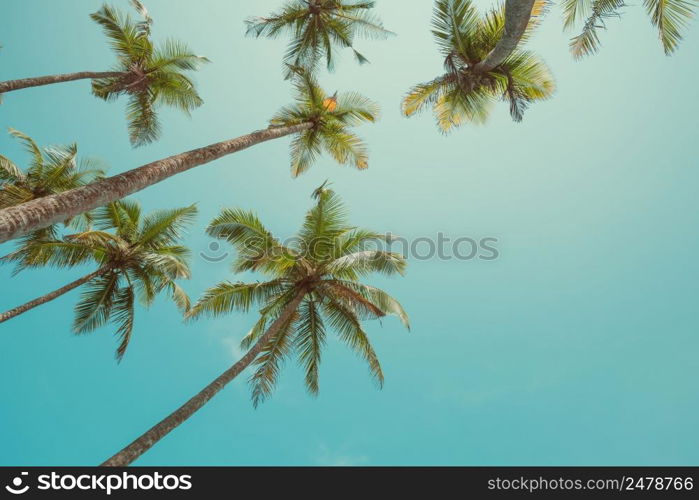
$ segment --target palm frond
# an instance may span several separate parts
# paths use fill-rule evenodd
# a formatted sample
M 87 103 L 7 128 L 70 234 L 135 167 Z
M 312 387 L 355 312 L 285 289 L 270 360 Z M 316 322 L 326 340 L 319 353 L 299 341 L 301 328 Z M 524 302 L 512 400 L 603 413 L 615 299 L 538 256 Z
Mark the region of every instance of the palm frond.
M 125 354 L 131 339 L 133 331 L 135 311 L 134 310 L 134 300 L 135 296 L 133 287 L 128 286 L 118 290 L 115 295 L 113 306 L 113 321 L 119 326 L 115 334 L 119 340 L 119 345 L 116 352 L 116 357 L 118 361 L 122 360 Z
M 398 317 L 406 329 L 410 330 L 410 324 L 408 315 L 398 300 L 394 298 L 386 292 L 378 288 L 353 281 L 341 280 L 331 280 L 328 282 L 337 284 L 354 291 L 372 303 L 376 307 L 382 311 L 384 315 L 389 315 Z
M 190 205 L 190 206 L 172 209 L 156 211 L 143 218 L 143 222 L 136 238 L 137 245 L 149 248 L 171 245 L 182 238 L 186 229 L 195 221 L 198 211 L 196 205 Z
M 270 341 L 263 349 L 260 355 L 254 362 L 258 367 L 254 374 L 250 377 L 250 382 L 252 389 L 252 400 L 255 407 L 259 406 L 263 401 L 271 395 L 276 384 L 282 363 L 291 351 L 292 343 L 292 335 L 293 325 L 298 315 L 294 314 L 286 323 L 281 326 L 279 330 Z
M 274 274 L 279 273 L 294 263 L 294 252 L 280 243 L 252 212 L 235 209 L 224 209 L 210 224 L 207 229 L 207 233 L 212 237 L 225 240 L 232 244 L 238 252 L 239 258 L 236 262 L 235 268 L 236 272 L 248 270 L 257 270 Z
M 15 164 L 11 160 L 4 156 L 0 155 L 0 187 L 7 182 L 24 182 L 26 178 L 23 171 Z
M 426 83 L 415 85 L 404 98 L 402 104 L 402 111 L 404 115 L 409 117 L 420 112 L 427 106 L 434 106 L 438 101 L 442 91 L 448 78 L 443 76 Z
M 117 273 L 110 273 L 96 279 L 84 286 L 85 290 L 82 294 L 79 302 L 75 307 L 75 319 L 73 325 L 73 331 L 78 334 L 90 332 L 106 324 L 109 319 L 113 306 L 118 294 L 120 278 Z
M 573 56 L 577 59 L 596 53 L 599 49 L 600 45 L 598 30 L 602 29 L 606 29 L 606 21 L 612 18 L 618 18 L 620 14 L 619 10 L 625 6 L 625 0 L 593 0 L 591 7 L 591 12 L 584 25 L 580 34 L 570 40 L 570 49 Z
M 211 317 L 218 317 L 236 311 L 247 312 L 253 305 L 263 303 L 271 296 L 284 290 L 284 284 L 280 281 L 276 280 L 269 282 L 252 284 L 223 282 L 206 291 L 202 297 L 191 308 L 188 314 L 188 318 L 198 318 L 204 315 Z
M 651 18 L 652 24 L 658 29 L 659 37 L 661 41 L 666 55 L 672 54 L 677 48 L 683 38 L 682 31 L 686 28 L 693 17 L 697 6 L 696 2 L 689 0 L 644 0 L 644 5 L 648 14 Z
M 153 93 L 148 91 L 145 91 L 130 95 L 127 105 L 127 118 L 130 141 L 135 148 L 153 142 L 159 138 L 161 131 L 161 127 L 154 106 L 155 97 Z
M 9 134 L 22 142 L 23 149 L 32 156 L 32 162 L 28 170 L 29 171 L 36 171 L 43 168 L 44 160 L 42 151 L 33 139 L 27 135 L 15 129 L 9 128 Z
M 321 360 L 321 353 L 326 340 L 326 333 L 324 324 L 319 310 L 314 299 L 310 297 L 299 307 L 299 317 L 296 328 L 296 335 L 294 339 L 294 346 L 301 362 L 305 370 L 305 380 L 308 391 L 313 395 L 317 395 L 319 391 L 319 368 Z
M 343 341 L 353 350 L 365 359 L 369 367 L 372 376 L 381 388 L 384 382 L 384 375 L 378 358 L 366 334 L 363 330 L 359 321 L 355 314 L 345 306 L 336 300 L 331 299 L 324 302 L 322 307 L 323 313 L 332 329 L 338 333 L 339 338 Z
M 446 57 L 455 52 L 464 55 L 470 54 L 472 45 L 471 41 L 478 28 L 479 23 L 478 12 L 470 0 L 437 0 L 435 4 L 432 23 L 433 28 L 432 32 L 442 54 Z
M 339 196 L 330 189 L 324 188 L 316 191 L 317 204 L 307 212 L 302 228 L 299 234 L 303 247 L 303 253 L 310 256 L 315 260 L 321 262 L 327 260 L 332 254 L 333 242 L 336 237 L 350 230 L 347 224 L 347 210 Z
M 361 276 L 364 276 L 376 273 L 384 274 L 389 276 L 397 274 L 404 275 L 407 263 L 403 256 L 399 254 L 376 250 L 368 250 L 345 255 L 330 262 L 324 266 L 325 271 L 329 274 L 343 278 L 356 279 Z

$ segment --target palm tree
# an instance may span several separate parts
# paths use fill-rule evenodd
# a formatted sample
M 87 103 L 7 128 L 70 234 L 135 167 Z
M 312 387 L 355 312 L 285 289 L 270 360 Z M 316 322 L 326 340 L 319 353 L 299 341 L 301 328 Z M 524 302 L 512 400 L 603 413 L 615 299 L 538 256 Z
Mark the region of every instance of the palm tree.
M 429 105 L 433 107 L 439 128 L 446 133 L 465 122 L 482 123 L 487 119 L 493 102 L 502 99 L 509 101 L 511 117 L 516 121 L 521 121 L 525 110 L 531 102 L 545 99 L 551 96 L 555 88 L 554 80 L 544 62 L 533 53 L 515 47 L 528 40 L 548 2 L 539 0 L 531 3 L 529 10 L 509 7 L 513 3 L 525 4 L 527 2 L 507 2 L 506 6 L 500 5 L 481 17 L 470 0 L 437 0 L 433 20 L 433 34 L 444 59 L 445 73 L 433 80 L 413 87 L 403 101 L 403 113 L 407 116 L 412 116 Z M 520 33 L 517 29 L 520 12 L 526 12 L 526 23 Z M 513 37 L 518 40 L 512 47 Z M 508 29 L 508 22 L 515 26 Z
M 579 21 L 584 20 L 583 26 L 580 34 L 571 39 L 570 49 L 576 60 L 599 51 L 600 43 L 598 29 L 605 29 L 607 19 L 621 17 L 621 9 L 627 6 L 624 0 L 565 0 L 563 4 L 564 14 L 564 28 L 573 29 Z M 682 39 L 682 32 L 687 26 L 694 15 L 697 4 L 695 0 L 644 0 L 643 3 L 653 25 L 658 31 L 659 37 L 666 55 L 674 53 Z
M 351 127 L 367 122 L 376 122 L 379 113 L 378 106 L 368 99 L 354 92 L 339 94 L 335 105 L 327 105 L 328 95 L 308 72 L 298 72 L 293 79 L 297 94 L 295 104 L 285 107 L 272 118 L 270 127 L 238 138 L 221 142 L 153 162 L 121 174 L 66 192 L 6 209 L 0 211 L 0 243 L 104 205 L 146 188 L 177 174 L 264 142 L 290 135 L 296 135 L 291 145 L 291 160 L 292 174 L 296 176 L 307 170 L 324 150 L 340 163 L 364 170 L 368 165 L 367 149 L 362 140 L 351 131 Z
M 82 72 L 0 82 L 0 94 L 21 89 L 83 79 L 91 79 L 93 95 L 110 102 L 124 95 L 128 95 L 127 118 L 131 143 L 136 147 L 155 141 L 161 132 L 156 110 L 161 105 L 171 106 L 188 113 L 203 103 L 193 83 L 183 72 L 195 70 L 208 59 L 193 54 L 181 41 L 169 40 L 161 46 L 156 46 L 150 38 L 151 19 L 139 1 L 131 0 L 145 18 L 144 22 L 137 22 L 127 15 L 125 16 L 106 4 L 91 16 L 103 29 L 117 55 L 117 64 L 112 70 L 105 72 Z
M 384 39 L 393 33 L 384 28 L 382 22 L 369 11 L 375 7 L 375 1 L 354 1 L 344 2 L 336 0 L 290 0 L 279 13 L 274 13 L 267 17 L 257 17 L 246 20 L 247 34 L 260 37 L 276 38 L 286 32 L 291 33 L 291 39 L 283 61 L 293 67 L 302 67 L 312 71 L 316 69 L 320 61 L 324 58 L 328 69 L 332 70 L 334 66 L 336 48 L 350 48 L 361 65 L 369 61 L 353 47 L 356 36 L 378 39 Z M 290 72 L 286 76 L 294 74 Z
M 170 432 L 189 418 L 249 366 L 255 365 L 256 369 L 251 378 L 253 404 L 257 405 L 272 393 L 279 373 L 282 360 L 295 352 L 304 368 L 306 388 L 313 396 L 319 392 L 319 365 L 328 330 L 334 330 L 342 341 L 364 358 L 375 381 L 381 386 L 384 380 L 381 365 L 361 322 L 395 314 L 409 328 L 407 315 L 400 304 L 383 290 L 361 283 L 359 279 L 376 272 L 388 275 L 403 274 L 406 263 L 401 255 L 378 250 L 366 251 L 366 243 L 382 238 L 379 234 L 349 226 L 346 220 L 345 209 L 338 196 L 324 185 L 314 193 L 317 202 L 307 215 L 293 247 L 285 246 L 268 231 L 253 213 L 234 209 L 225 210 L 209 224 L 208 235 L 230 242 L 239 254 L 233 264 L 233 272 L 258 271 L 270 276 L 268 281 L 251 283 L 221 283 L 208 290 L 189 312 L 189 318 L 198 318 L 205 315 L 217 317 L 236 311 L 246 312 L 255 306 L 260 308 L 260 317 L 241 344 L 248 351 L 240 360 L 182 406 L 103 464 L 107 466 L 128 466 Z
M 31 248 L 22 248 L 8 256 L 3 260 L 17 262 L 19 270 L 49 266 L 64 268 L 91 262 L 97 266 L 96 270 L 59 289 L 0 315 L 0 324 L 79 287 L 88 285 L 76 307 L 73 331 L 78 334 L 91 332 L 109 322 L 117 323 L 118 328 L 116 334 L 120 341 L 116 359 L 122 359 L 130 341 L 134 323 L 136 296 L 145 307 L 150 306 L 158 294 L 166 291 L 179 308 L 186 312 L 190 306 L 188 297 L 174 280 L 190 278 L 188 262 L 190 251 L 179 243 L 185 229 L 193 220 L 197 212 L 196 206 L 158 211 L 143 217 L 138 203 L 124 200 L 96 210 L 94 215 L 96 229 L 68 236 L 60 240 L 37 241 Z
M 32 159 L 24 171 L 7 157 L 0 155 L 0 209 L 11 207 L 33 200 L 74 189 L 104 177 L 106 171 L 94 160 L 85 158 L 78 160 L 78 148 L 76 144 L 40 148 L 32 138 L 18 130 L 10 129 L 10 135 L 19 140 Z M 56 239 L 59 230 L 55 224 L 25 235 L 19 245 L 25 246 L 42 239 Z M 65 225 L 78 230 L 86 228 L 90 222 L 90 212 L 62 221 Z

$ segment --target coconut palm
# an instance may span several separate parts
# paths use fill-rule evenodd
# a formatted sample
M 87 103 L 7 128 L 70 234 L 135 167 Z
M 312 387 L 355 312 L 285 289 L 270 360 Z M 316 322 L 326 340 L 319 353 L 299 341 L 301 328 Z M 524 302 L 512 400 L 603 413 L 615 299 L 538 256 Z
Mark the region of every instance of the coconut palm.
M 93 159 L 86 158 L 78 159 L 78 148 L 76 144 L 40 148 L 32 138 L 18 130 L 10 129 L 10 135 L 19 140 L 31 158 L 28 167 L 23 170 L 7 157 L 0 155 L 0 209 L 7 208 L 79 187 L 104 177 L 105 169 Z M 55 224 L 25 235 L 19 245 L 31 245 L 34 241 L 56 238 L 59 230 Z M 90 223 L 90 213 L 88 212 L 63 221 L 66 226 L 76 229 L 85 229 Z
M 513 47 L 508 51 L 503 45 L 509 46 L 513 29 L 508 30 L 507 8 L 501 5 L 480 16 L 471 0 L 437 0 L 433 20 L 433 34 L 444 59 L 445 73 L 432 81 L 414 86 L 403 101 L 402 109 L 406 116 L 411 116 L 429 106 L 433 107 L 439 128 L 446 133 L 466 122 L 483 123 L 488 118 L 493 102 L 503 99 L 509 102 L 510 114 L 515 121 L 521 121 L 524 113 L 530 103 L 550 97 L 555 89 L 554 80 L 544 62 L 536 54 Z M 532 33 L 545 9 L 547 2 L 536 0 L 526 15 L 527 22 L 517 39 L 519 44 L 525 43 Z M 513 15 L 521 10 L 509 9 L 513 25 L 519 17 Z
M 82 72 L 0 82 L 0 94 L 21 89 L 83 79 L 91 79 L 93 95 L 110 102 L 121 96 L 128 96 L 127 117 L 130 139 L 133 146 L 140 146 L 156 140 L 161 132 L 156 110 L 161 105 L 171 106 L 188 113 L 203 103 L 192 81 L 184 73 L 188 71 L 194 71 L 208 59 L 193 54 L 182 41 L 170 40 L 157 47 L 151 39 L 150 32 L 152 21 L 139 1 L 131 0 L 146 20 L 139 22 L 109 6 L 105 5 L 91 16 L 102 28 L 118 58 L 114 68 L 106 72 Z
M 1 323 L 57 298 L 74 289 L 87 285 L 75 309 L 73 331 L 78 334 L 91 332 L 109 322 L 116 323 L 119 343 L 116 355 L 119 360 L 124 356 L 133 332 L 136 297 L 146 307 L 151 305 L 158 294 L 166 292 L 182 311 L 187 311 L 190 305 L 188 297 L 174 280 L 190 278 L 189 249 L 179 244 L 186 226 L 192 222 L 197 212 L 194 206 L 155 212 L 144 217 L 137 202 L 121 201 L 99 209 L 94 212 L 95 229 L 67 236 L 60 240 L 37 241 L 31 248 L 21 248 L 4 259 L 18 263 L 19 270 L 49 266 L 61 268 L 93 263 L 98 269 L 59 289 L 0 315 Z
M 574 57 L 578 59 L 597 52 L 600 48 L 599 29 L 605 29 L 607 19 L 620 17 L 622 8 L 627 6 L 624 0 L 565 0 L 563 4 L 564 16 L 564 25 L 566 29 L 573 29 L 579 22 L 583 21 L 581 33 L 570 40 L 570 49 Z M 682 39 L 682 32 L 687 26 L 693 17 L 697 7 L 697 0 L 644 0 L 643 5 L 653 25 L 658 31 L 658 35 L 666 55 L 674 53 Z
M 361 283 L 360 279 L 377 272 L 387 275 L 403 274 L 406 263 L 401 255 L 384 251 L 366 250 L 367 242 L 376 242 L 380 235 L 348 225 L 344 206 L 338 196 L 324 185 L 315 192 L 316 204 L 307 214 L 294 246 L 285 246 L 268 231 L 253 213 L 235 209 L 224 210 L 208 226 L 208 235 L 230 242 L 237 251 L 237 257 L 233 264 L 233 272 L 257 271 L 269 276 L 266 281 L 253 283 L 223 282 L 208 290 L 187 315 L 191 318 L 205 316 L 220 317 L 236 311 L 245 312 L 254 307 L 259 307 L 260 317 L 241 344 L 248 351 L 241 359 L 181 407 L 102 465 L 123 466 L 130 464 L 170 432 L 190 417 L 249 366 L 256 366 L 251 380 L 253 404 L 257 405 L 272 393 L 280 371 L 282 361 L 295 353 L 304 368 L 306 387 L 313 396 L 319 392 L 319 367 L 328 332 L 335 331 L 339 339 L 364 358 L 375 381 L 381 386 L 384 380 L 380 363 L 361 321 L 396 314 L 408 328 L 408 318 L 401 305 L 383 290 Z
M 354 48 L 355 37 L 362 36 L 366 38 L 384 39 L 393 33 L 384 28 L 379 18 L 370 12 L 375 6 L 375 1 L 301 0 L 291 0 L 278 12 L 266 17 L 255 17 L 247 20 L 247 34 L 260 37 L 276 38 L 288 32 L 292 37 L 284 57 L 284 62 L 294 67 L 302 67 L 314 71 L 323 57 L 329 70 L 334 69 L 335 54 L 336 48 L 350 48 L 360 64 L 368 62 L 367 58 Z
M 295 135 L 291 148 L 291 161 L 292 175 L 297 176 L 306 171 L 324 150 L 341 164 L 363 169 L 368 167 L 367 148 L 361 139 L 352 132 L 353 127 L 365 122 L 377 121 L 379 111 L 377 105 L 368 99 L 354 92 L 343 93 L 329 97 L 308 72 L 297 72 L 295 76 L 296 102 L 282 109 L 272 118 L 270 127 L 238 138 L 221 142 L 166 158 L 68 192 L 33 201 L 0 211 L 0 243 L 115 201 L 162 181 L 172 176 L 261 143 L 286 136 Z

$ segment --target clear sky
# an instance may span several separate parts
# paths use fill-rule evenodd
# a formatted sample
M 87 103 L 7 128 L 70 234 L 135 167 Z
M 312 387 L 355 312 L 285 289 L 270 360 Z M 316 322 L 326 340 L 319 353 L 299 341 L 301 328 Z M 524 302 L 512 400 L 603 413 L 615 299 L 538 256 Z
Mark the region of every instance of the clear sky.
M 694 22 L 678 54 L 667 59 L 641 7 L 629 7 L 622 21 L 610 21 L 601 54 L 579 63 L 569 57 L 559 9 L 554 7 L 530 45 L 549 63 L 559 85 L 554 99 L 532 106 L 521 125 L 510 122 L 506 104 L 499 104 L 485 127 L 466 126 L 449 136 L 439 134 L 429 113 L 409 120 L 399 113 L 400 98 L 410 86 L 438 75 L 442 62 L 429 33 L 432 1 L 380 0 L 377 10 L 397 38 L 358 43 L 373 64 L 359 68 L 346 53 L 334 74 L 320 76 L 326 90 L 356 90 L 377 100 L 383 107 L 383 120 L 359 131 L 371 147 L 371 168 L 364 172 L 338 167 L 326 158 L 299 180 L 290 179 L 286 139 L 263 145 L 171 179 L 136 196 L 148 210 L 199 203 L 200 219 L 186 240 L 194 252 L 193 279 L 184 285 L 194 298 L 214 283 L 231 278 L 227 262 L 212 265 L 197 255 L 211 243 L 202 230 L 223 206 L 253 209 L 281 237 L 297 230 L 313 189 L 328 178 L 350 207 L 353 224 L 410 237 L 496 237 L 501 255 L 497 261 L 412 260 L 406 279 L 372 279 L 401 299 L 411 316 L 414 331 L 406 333 L 395 318 L 367 325 L 386 372 L 385 390 L 376 390 L 362 361 L 333 340 L 323 360 L 320 398 L 305 395 L 301 370 L 289 362 L 274 398 L 254 411 L 245 379 L 238 380 L 142 458 L 138 465 L 463 465 L 698 464 L 699 448 L 696 419 L 699 410 L 698 270 L 697 149 L 699 102 L 696 88 L 699 27 Z M 120 366 L 112 358 L 116 344 L 109 326 L 89 336 L 75 337 L 69 332 L 76 291 L 2 326 L 0 336 L 0 465 L 92 465 L 101 462 L 193 395 L 240 356 L 238 342 L 255 321 L 252 313 L 184 325 L 173 305 L 161 300 L 151 310 L 138 309 L 134 339 Z M 91 97 L 87 80 L 8 94 L 0 108 L 0 126 L 21 129 L 43 144 L 78 142 L 83 154 L 104 159 L 114 174 L 158 158 L 265 127 L 270 114 L 290 100 L 290 86 L 281 79 L 284 41 L 245 39 L 243 19 L 275 10 L 282 0 L 177 2 L 149 0 L 156 40 L 174 35 L 214 61 L 195 76 L 206 104 L 190 118 L 164 111 L 162 141 L 134 151 L 128 147 L 123 101 L 108 104 Z M 103 36 L 88 16 L 99 4 L 77 0 L 4 0 L 0 26 L 0 80 L 86 70 L 107 70 L 113 60 Z M 0 307 L 5 310 L 74 280 L 91 269 L 28 272 L 11 279 L 8 267 L 0 269 Z M 16 142 L 2 134 L 0 151 L 23 166 L 27 161 Z

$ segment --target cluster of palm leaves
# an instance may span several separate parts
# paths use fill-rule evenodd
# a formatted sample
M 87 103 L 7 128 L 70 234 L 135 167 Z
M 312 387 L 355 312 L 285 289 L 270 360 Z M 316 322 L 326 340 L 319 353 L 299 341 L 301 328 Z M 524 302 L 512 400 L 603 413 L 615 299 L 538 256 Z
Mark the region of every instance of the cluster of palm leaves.
M 32 138 L 18 130 L 10 129 L 10 135 L 19 140 L 31 158 L 29 166 L 24 170 L 9 158 L 0 154 L 0 209 L 10 207 L 82 186 L 104 177 L 106 170 L 96 161 L 88 158 L 78 159 L 78 144 L 40 148 Z M 76 228 L 89 221 L 89 213 L 66 222 Z
M 94 95 L 107 101 L 113 100 L 123 95 L 128 95 L 127 118 L 131 143 L 137 146 L 152 142 L 160 136 L 160 126 L 156 112 L 157 107 L 162 104 L 174 107 L 187 113 L 203 104 L 193 82 L 185 75 L 184 71 L 194 71 L 203 63 L 208 62 L 207 58 L 193 54 L 185 44 L 176 40 L 169 40 L 161 46 L 156 46 L 151 39 L 151 19 L 141 4 L 137 2 L 146 20 L 139 22 L 107 5 L 91 15 L 92 19 L 102 27 L 117 57 L 117 64 L 111 71 L 118 75 L 94 79 L 91 85 Z
M 293 139 L 291 146 L 291 163 L 292 175 L 296 177 L 305 172 L 315 163 L 322 152 L 326 152 L 341 165 L 349 165 L 359 169 L 368 169 L 368 151 L 364 142 L 349 129 L 365 122 L 375 123 L 379 116 L 379 107 L 371 100 L 355 92 L 337 94 L 332 98 L 321 88 L 313 75 L 306 70 L 297 70 L 294 79 L 296 94 L 295 104 L 282 108 L 270 121 L 272 127 L 285 127 L 308 123 L 313 125 L 299 134 Z
M 533 102 L 549 98 L 555 90 L 554 80 L 547 67 L 538 54 L 517 48 L 502 63 L 484 72 L 479 66 L 495 48 L 503 36 L 505 28 L 505 8 L 502 4 L 490 10 L 484 15 L 480 15 L 471 0 L 436 0 L 433 21 L 433 35 L 444 60 L 445 73 L 428 82 L 417 85 L 410 90 L 403 102 L 403 111 L 406 116 L 411 116 L 429 106 L 433 108 L 439 129 L 448 132 L 466 122 L 484 123 L 488 117 L 493 103 L 503 99 L 509 102 L 510 114 L 515 121 L 521 121 L 525 110 Z M 522 45 L 530 38 L 546 5 L 546 1 L 536 1 L 532 16 L 521 38 Z
M 254 346 L 300 293 L 303 299 L 275 335 L 262 344 L 259 358 L 255 362 L 258 368 L 251 378 L 255 405 L 271 394 L 283 359 L 295 351 L 305 369 L 307 389 L 314 395 L 319 391 L 318 377 L 321 353 L 326 341 L 326 330 L 334 330 L 341 340 L 365 359 L 378 384 L 383 385 L 383 375 L 378 358 L 362 325 L 363 320 L 381 318 L 389 314 L 397 315 L 408 327 L 407 315 L 397 300 L 382 290 L 361 283 L 359 279 L 374 273 L 389 275 L 403 274 L 407 262 L 402 255 L 380 250 L 366 250 L 367 243 L 387 238 L 377 233 L 356 228 L 348 224 L 346 210 L 338 196 L 329 188 L 323 186 L 314 193 L 316 204 L 307 214 L 302 227 L 295 238 L 293 246 L 285 246 L 268 231 L 253 212 L 235 209 L 225 210 L 211 222 L 207 230 L 208 234 L 231 244 L 239 255 L 233 263 L 234 272 L 257 271 L 269 276 L 268 281 L 254 283 L 224 282 L 208 290 L 187 315 L 192 319 L 205 315 L 216 317 L 235 311 L 247 311 L 254 306 L 260 308 L 260 318 L 242 342 L 242 347 L 247 350 Z
M 236 251 L 233 272 L 257 271 L 267 276 L 267 281 L 251 283 L 225 281 L 209 289 L 194 305 L 177 281 L 190 278 L 190 251 L 182 242 L 197 213 L 195 205 L 143 214 L 138 203 L 126 197 L 173 176 L 269 140 L 292 136 L 290 154 L 292 177 L 302 175 L 325 153 L 338 163 L 362 170 L 369 166 L 368 148 L 353 128 L 379 119 L 379 106 L 357 92 L 327 93 L 319 83 L 320 62 L 333 71 L 338 50 L 349 49 L 361 65 L 369 61 L 354 45 L 358 38 L 383 39 L 392 34 L 373 13 L 374 1 L 289 0 L 279 12 L 247 20 L 247 34 L 259 37 L 291 37 L 282 62 L 295 90 L 295 102 L 277 111 L 264 129 L 146 164 L 110 178 L 96 163 L 78 159 L 76 145 L 41 148 L 28 136 L 12 130 L 32 158 L 26 170 L 0 155 L 0 243 L 19 238 L 15 250 L 1 260 L 15 265 L 16 272 L 48 266 L 58 268 L 89 267 L 91 272 L 55 291 L 0 315 L 0 324 L 79 288 L 83 293 L 75 308 L 74 333 L 86 333 L 112 322 L 116 326 L 118 360 L 124 357 L 134 330 L 136 303 L 149 307 L 159 295 L 167 295 L 189 320 L 259 309 L 260 317 L 241 344 L 247 354 L 189 401 L 107 461 L 104 465 L 128 465 L 188 418 L 248 367 L 256 366 L 251 378 L 253 403 L 257 405 L 273 392 L 283 360 L 295 354 L 304 368 L 309 393 L 318 394 L 320 359 L 330 331 L 365 359 L 378 386 L 383 384 L 383 371 L 362 322 L 394 314 L 409 327 L 404 307 L 387 293 L 360 281 L 371 274 L 402 275 L 407 264 L 401 254 L 365 249 L 365 244 L 382 238 L 379 234 L 348 225 L 346 208 L 326 183 L 314 192 L 314 202 L 293 245 L 283 246 L 251 211 L 226 209 L 208 225 L 208 235 L 230 243 Z M 441 131 L 448 132 L 465 123 L 484 123 L 496 101 L 507 101 L 512 119 L 520 122 L 530 104 L 549 98 L 555 90 L 554 80 L 540 55 L 523 48 L 548 9 L 549 0 L 506 0 L 481 14 L 470 0 L 435 0 L 432 31 L 445 67 L 442 75 L 412 88 L 402 102 L 403 113 L 409 117 L 431 106 Z M 105 5 L 90 16 L 106 34 L 118 61 L 109 71 L 74 73 L 0 82 L 0 94 L 31 87 L 89 79 L 95 96 L 108 101 L 126 96 L 129 140 L 136 147 L 158 140 L 161 132 L 157 111 L 163 104 L 188 113 L 204 103 L 188 75 L 209 60 L 175 39 L 157 45 L 152 38 L 153 20 L 140 0 L 130 0 L 138 19 Z M 565 28 L 571 28 L 583 20 L 582 33 L 570 42 L 576 58 L 599 50 L 599 30 L 626 5 L 622 0 L 564 0 Z M 695 0 L 643 0 L 668 55 L 676 49 L 696 5 Z
M 346 2 L 335 0 L 292 0 L 285 5 L 280 12 L 274 13 L 266 17 L 255 17 L 246 21 L 249 36 L 276 38 L 284 34 L 291 34 L 291 41 L 284 56 L 284 61 L 288 68 L 287 76 L 293 75 L 293 68 L 303 68 L 314 71 L 324 58 L 329 71 L 334 69 L 337 48 L 350 48 L 359 64 L 367 63 L 368 59 L 354 47 L 355 39 L 359 36 L 377 39 L 385 39 L 393 33 L 383 27 L 380 19 L 370 12 L 376 6 L 374 1 L 362 1 Z
M 190 250 L 179 243 L 185 229 L 192 221 L 198 210 L 193 206 L 156 212 L 144 216 L 138 203 L 123 199 L 93 212 L 94 228 L 75 234 L 69 234 L 60 239 L 36 240 L 5 257 L 5 261 L 17 263 L 17 271 L 48 266 L 62 268 L 90 265 L 96 268 L 81 285 L 85 289 L 76 307 L 73 331 L 79 334 L 93 331 L 111 321 L 117 325 L 116 335 L 120 339 L 116 358 L 122 360 L 133 333 L 136 298 L 146 307 L 151 305 L 159 293 L 166 292 L 183 312 L 189 311 L 189 298 L 175 281 L 190 278 L 189 264 Z

